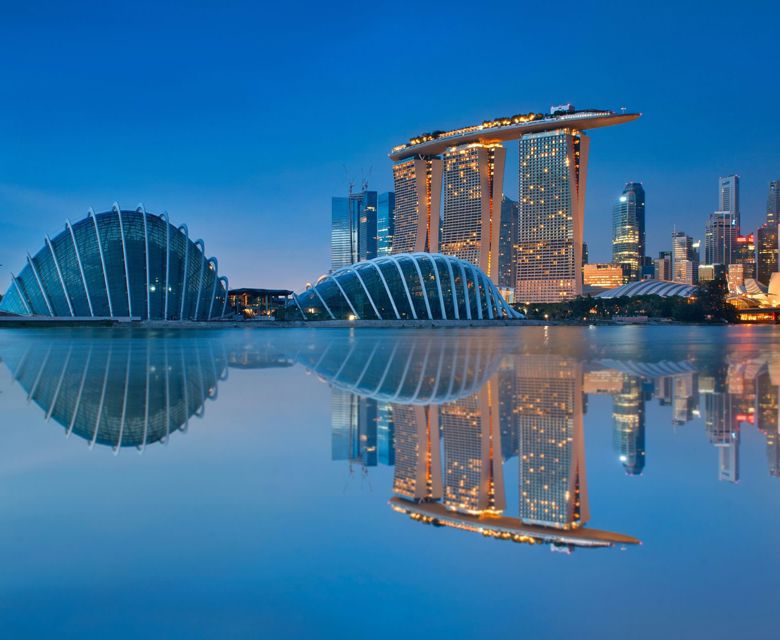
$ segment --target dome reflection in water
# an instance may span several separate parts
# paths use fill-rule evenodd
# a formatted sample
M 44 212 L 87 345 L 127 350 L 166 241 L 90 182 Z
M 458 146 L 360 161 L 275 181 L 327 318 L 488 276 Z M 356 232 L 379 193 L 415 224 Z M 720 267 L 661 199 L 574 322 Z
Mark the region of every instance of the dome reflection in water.
M 52 419 L 64 428 L 68 437 L 77 436 L 94 445 L 110 446 L 117 452 L 123 447 L 142 448 L 156 442 L 167 443 L 170 434 L 178 430 L 186 430 L 190 417 L 203 415 L 207 400 L 217 398 L 217 382 L 226 378 L 228 361 L 224 347 L 219 341 L 177 339 L 141 340 L 130 337 L 91 338 L 82 333 L 80 337 L 50 341 L 42 339 L 22 340 L 4 354 L 3 359 L 15 380 L 26 390 L 29 399 L 44 411 L 47 419 Z

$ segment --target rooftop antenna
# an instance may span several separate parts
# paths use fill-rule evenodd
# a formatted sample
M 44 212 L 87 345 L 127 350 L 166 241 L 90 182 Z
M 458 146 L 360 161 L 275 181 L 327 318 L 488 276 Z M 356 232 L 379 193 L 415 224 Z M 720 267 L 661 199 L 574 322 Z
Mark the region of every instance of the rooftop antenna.
M 353 190 L 354 184 L 354 180 L 350 175 L 349 171 L 346 165 L 342 164 L 348 184 L 348 193 L 351 197 Z
M 368 179 L 370 176 L 372 171 L 373 165 L 370 165 L 368 170 L 367 173 L 363 173 L 361 180 L 361 191 L 366 191 L 368 188 Z

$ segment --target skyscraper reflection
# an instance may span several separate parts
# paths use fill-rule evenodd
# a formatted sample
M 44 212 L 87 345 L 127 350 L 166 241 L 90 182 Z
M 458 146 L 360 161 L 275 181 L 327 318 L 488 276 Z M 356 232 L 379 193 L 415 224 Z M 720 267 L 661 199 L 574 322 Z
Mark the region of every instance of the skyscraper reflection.
M 770 475 L 780 475 L 779 396 L 775 364 L 761 355 L 734 353 L 725 358 L 648 361 L 624 357 L 591 359 L 560 353 L 501 353 L 488 345 L 481 354 L 469 340 L 411 344 L 401 354 L 396 346 L 380 359 L 384 368 L 397 373 L 381 374 L 385 383 L 365 385 L 376 346 L 356 338 L 348 348 L 333 348 L 332 376 L 326 372 L 319 354 L 315 370 L 334 387 L 333 395 L 345 393 L 358 405 L 376 403 L 375 424 L 393 424 L 394 466 L 392 508 L 420 522 L 477 532 L 487 536 L 524 542 L 544 542 L 565 550 L 580 546 L 607 546 L 637 542 L 629 536 L 591 529 L 583 419 L 589 394 L 611 397 L 612 437 L 616 460 L 628 475 L 640 476 L 646 468 L 647 402 L 656 401 L 669 412 L 669 421 L 676 428 L 702 418 L 706 439 L 718 452 L 718 479 L 728 482 L 739 481 L 741 431 L 754 425 L 765 435 Z M 517 465 L 518 503 L 507 504 L 505 480 L 508 465 Z M 362 433 L 361 421 L 355 418 L 353 433 Z M 356 350 L 370 357 L 354 357 Z

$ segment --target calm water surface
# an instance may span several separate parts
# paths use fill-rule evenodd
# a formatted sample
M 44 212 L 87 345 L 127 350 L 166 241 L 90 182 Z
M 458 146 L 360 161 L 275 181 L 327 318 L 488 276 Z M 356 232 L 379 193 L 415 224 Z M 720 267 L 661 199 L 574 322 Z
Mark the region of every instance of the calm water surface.
M 0 637 L 117 638 L 333 637 L 338 638 L 460 637 L 587 638 L 776 638 L 780 532 L 779 332 L 770 327 L 534 327 L 461 330 L 247 330 L 159 332 L 132 330 L 0 330 Z

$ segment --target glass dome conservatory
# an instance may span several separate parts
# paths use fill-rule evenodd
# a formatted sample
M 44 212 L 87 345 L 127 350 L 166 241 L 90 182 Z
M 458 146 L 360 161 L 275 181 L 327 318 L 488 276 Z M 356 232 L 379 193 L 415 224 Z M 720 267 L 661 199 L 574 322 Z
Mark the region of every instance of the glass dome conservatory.
M 321 278 L 316 285 L 294 297 L 288 308 L 288 317 L 309 320 L 363 319 L 368 320 L 480 320 L 514 318 L 520 317 L 506 302 L 490 279 L 477 267 L 457 257 L 426 253 L 413 253 L 381 257 L 347 266 Z
M 36 315 L 63 318 L 76 317 L 137 318 L 145 320 L 208 320 L 222 317 L 226 313 L 228 278 L 218 276 L 217 258 L 207 258 L 203 240 L 190 241 L 186 224 L 176 228 L 170 224 L 166 214 L 157 215 L 146 212 L 142 204 L 135 210 L 121 210 L 116 202 L 111 211 L 96 214 L 90 209 L 87 216 L 74 224 L 67 222 L 65 229 L 51 240 L 47 235 L 43 248 L 32 257 L 28 254 L 26 264 L 12 282 L 0 305 L 0 311 L 21 315 Z

